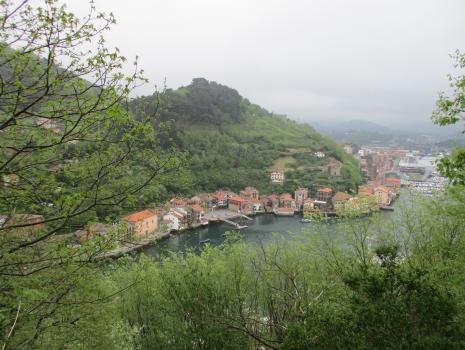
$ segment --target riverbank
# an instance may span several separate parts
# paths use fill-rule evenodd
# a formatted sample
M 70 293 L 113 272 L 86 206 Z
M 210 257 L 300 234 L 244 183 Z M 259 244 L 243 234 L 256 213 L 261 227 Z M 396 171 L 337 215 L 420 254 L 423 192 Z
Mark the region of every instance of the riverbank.
M 97 260 L 101 260 L 110 258 L 114 259 L 119 258 L 125 255 L 142 249 L 150 245 L 152 245 L 168 238 L 172 235 L 168 232 L 164 232 L 162 233 L 156 233 L 149 236 L 143 239 L 135 241 L 126 241 L 116 248 L 106 252 L 98 257 Z

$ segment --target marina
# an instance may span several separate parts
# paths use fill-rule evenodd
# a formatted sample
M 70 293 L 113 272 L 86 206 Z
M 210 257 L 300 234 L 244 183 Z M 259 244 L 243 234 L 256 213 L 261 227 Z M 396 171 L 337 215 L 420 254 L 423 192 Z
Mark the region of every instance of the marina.
M 444 190 L 444 188 L 448 182 L 446 178 L 439 176 L 436 170 L 431 173 L 429 177 L 421 181 L 409 181 L 409 187 L 427 196 L 432 196 L 435 192 L 439 192 Z

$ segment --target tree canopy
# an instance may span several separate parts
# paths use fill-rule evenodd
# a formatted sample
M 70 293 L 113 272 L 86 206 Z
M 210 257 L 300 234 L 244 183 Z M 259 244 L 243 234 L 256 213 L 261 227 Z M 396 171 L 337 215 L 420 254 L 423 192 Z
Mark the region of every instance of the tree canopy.
M 465 133 L 465 76 L 464 72 L 465 66 L 465 54 L 458 51 L 452 56 L 455 61 L 455 67 L 459 72 L 455 75 L 449 75 L 449 82 L 453 92 L 449 95 L 441 93 L 437 103 L 437 108 L 434 112 L 432 118 L 433 122 L 441 126 L 456 124 L 461 122 L 464 123 L 464 128 L 463 133 Z M 465 149 L 455 149 L 450 157 L 445 157 L 440 160 L 438 166 L 442 174 L 450 179 L 455 184 L 465 185 Z
M 146 118 L 134 119 L 125 107 L 129 94 L 135 86 L 145 81 L 136 59 L 133 65 L 133 74 L 122 73 L 127 60 L 117 49 L 111 50 L 105 46 L 104 34 L 114 22 L 113 16 L 97 12 L 91 3 L 87 17 L 78 18 L 57 1 L 49 0 L 35 7 L 27 2 L 1 1 L 0 34 L 0 211 L 2 217 L 0 228 L 0 337 L 9 348 L 35 348 L 39 346 L 45 333 L 59 333 L 62 327 L 72 327 L 85 313 L 83 305 L 105 297 L 94 293 L 91 287 L 87 295 L 78 291 L 89 287 L 93 262 L 101 253 L 112 247 L 120 233 L 116 228 L 109 236 L 78 247 L 72 245 L 65 239 L 67 234 L 85 226 L 88 222 L 112 218 L 121 209 L 146 205 L 147 198 L 141 196 L 141 189 L 157 186 L 166 173 L 178 167 L 177 153 L 159 142 L 160 129 L 156 130 Z

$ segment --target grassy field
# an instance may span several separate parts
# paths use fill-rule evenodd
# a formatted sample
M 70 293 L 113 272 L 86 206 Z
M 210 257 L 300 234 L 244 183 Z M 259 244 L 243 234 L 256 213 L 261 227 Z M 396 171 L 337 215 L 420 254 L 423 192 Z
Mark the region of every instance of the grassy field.
M 270 168 L 271 171 L 281 169 L 287 169 L 290 164 L 296 163 L 296 159 L 290 156 L 284 156 L 286 157 L 281 157 L 275 160 L 273 164 Z

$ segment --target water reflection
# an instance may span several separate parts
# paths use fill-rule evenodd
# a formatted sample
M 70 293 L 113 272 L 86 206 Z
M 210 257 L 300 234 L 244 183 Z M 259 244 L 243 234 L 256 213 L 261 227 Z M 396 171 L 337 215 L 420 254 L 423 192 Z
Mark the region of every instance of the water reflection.
M 196 251 L 200 251 L 202 247 L 201 241 L 209 240 L 210 245 L 217 246 L 223 243 L 225 239 L 225 233 L 233 230 L 233 227 L 227 224 L 219 222 L 193 230 L 186 231 L 158 243 L 157 245 L 148 247 L 143 252 L 150 255 L 155 255 L 159 253 L 164 253 L 172 251 L 177 252 L 184 252 L 189 249 L 193 249 Z M 271 214 L 255 216 L 252 221 L 248 220 L 237 221 L 249 227 L 241 230 L 246 243 L 265 243 L 277 238 L 275 234 L 287 236 L 290 234 L 299 234 L 304 229 L 309 227 L 312 223 L 300 223 L 300 216 L 288 217 L 277 217 Z

